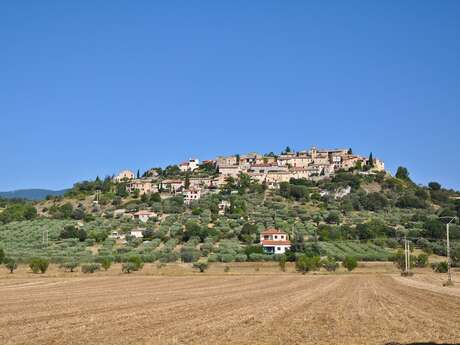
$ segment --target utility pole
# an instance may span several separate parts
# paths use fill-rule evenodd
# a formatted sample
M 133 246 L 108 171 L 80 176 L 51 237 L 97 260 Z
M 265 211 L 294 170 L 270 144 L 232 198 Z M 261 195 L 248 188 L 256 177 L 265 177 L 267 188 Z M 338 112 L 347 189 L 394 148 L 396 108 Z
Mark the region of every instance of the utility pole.
M 447 247 L 447 254 L 448 274 L 448 279 L 446 283 L 447 286 L 452 286 L 453 284 L 451 273 L 451 266 L 450 247 L 450 240 L 449 229 L 450 223 L 456 218 L 453 218 L 446 226 L 446 235 L 447 239 L 446 243 Z
M 405 273 L 407 276 L 408 272 L 408 245 L 406 237 L 405 237 L 404 241 L 405 245 Z
M 405 235 L 404 240 L 404 260 L 405 258 L 404 267 L 404 271 L 400 274 L 403 276 L 411 276 L 412 274 L 412 272 L 410 272 L 410 245 Z
M 447 282 L 442 285 L 446 286 L 453 286 L 454 284 L 452 279 L 451 268 L 450 246 L 450 236 L 449 231 L 450 223 L 451 223 L 458 218 L 456 217 L 439 217 L 442 218 L 451 218 L 449 222 L 446 225 L 446 243 L 447 249 L 446 254 L 447 252 L 448 277 Z

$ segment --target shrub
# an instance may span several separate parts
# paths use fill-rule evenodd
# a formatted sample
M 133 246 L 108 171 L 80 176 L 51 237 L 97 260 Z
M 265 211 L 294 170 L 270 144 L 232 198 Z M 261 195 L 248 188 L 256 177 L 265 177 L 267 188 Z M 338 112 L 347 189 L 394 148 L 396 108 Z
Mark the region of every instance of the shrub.
M 137 264 L 133 262 L 126 262 L 128 263 L 123 263 L 122 268 L 122 272 L 124 273 L 128 273 L 128 274 L 132 272 L 140 270 Z
M 434 272 L 439 273 L 447 273 L 448 271 L 448 263 L 445 261 L 444 261 L 437 263 L 433 263 L 431 264 L 431 268 L 432 268 Z
M 231 262 L 235 260 L 235 256 L 231 254 L 225 253 L 223 254 L 218 254 L 219 261 L 224 262 Z
M 312 271 L 318 270 L 320 267 L 320 262 L 321 260 L 319 256 L 308 256 L 304 254 L 300 255 L 299 255 L 296 261 L 296 270 L 304 274 L 307 272 Z
M 286 271 L 286 260 L 287 262 L 286 256 L 283 256 L 279 258 L 278 263 L 281 271 L 284 272 Z
M 101 266 L 100 264 L 95 263 L 91 263 L 89 264 L 85 264 L 81 266 L 81 271 L 84 273 L 95 273 L 95 272 L 100 270 Z
M 200 251 L 192 247 L 182 247 L 180 255 L 182 260 L 182 261 L 187 262 L 187 263 L 196 261 L 200 256 Z
M 10 272 L 12 274 L 17 268 L 17 264 L 15 260 L 11 258 L 5 258 L 2 260 L 5 266 Z
M 249 256 L 249 261 L 265 261 L 266 256 L 267 256 L 266 254 L 252 253 Z
M 229 272 L 230 271 L 230 267 L 229 266 L 225 266 L 224 271 L 225 272 Z
M 354 257 L 350 256 L 346 256 L 342 263 L 343 267 L 344 267 L 350 272 L 356 268 L 357 266 L 357 259 Z
M 418 267 L 423 268 L 428 266 L 428 255 L 424 253 L 420 254 L 419 254 L 415 261 L 415 266 Z
M 208 262 L 206 261 L 198 261 L 193 263 L 193 267 L 196 268 L 202 273 L 208 268 Z
M 47 271 L 49 264 L 49 260 L 44 258 L 34 258 L 30 260 L 29 266 L 33 272 L 33 273 L 37 273 L 36 274 L 40 272 L 43 274 Z
M 74 270 L 77 266 L 78 268 L 78 262 L 74 261 L 69 261 L 71 262 L 66 262 L 61 264 L 59 267 L 64 269 L 65 271 L 74 272 Z
M 143 268 L 143 262 L 142 260 L 139 256 L 135 255 L 134 255 L 129 257 L 127 263 L 131 263 L 136 268 L 135 271 L 139 270 Z
M 108 257 L 103 257 L 101 260 L 101 264 L 102 268 L 106 271 L 111 267 L 112 262 L 112 258 Z
M 328 272 L 335 272 L 339 265 L 333 258 L 328 257 L 328 258 L 325 259 L 321 261 L 321 266 L 325 268 Z
M 235 261 L 238 262 L 243 262 L 247 261 L 247 255 L 245 254 L 237 254 L 235 257 Z

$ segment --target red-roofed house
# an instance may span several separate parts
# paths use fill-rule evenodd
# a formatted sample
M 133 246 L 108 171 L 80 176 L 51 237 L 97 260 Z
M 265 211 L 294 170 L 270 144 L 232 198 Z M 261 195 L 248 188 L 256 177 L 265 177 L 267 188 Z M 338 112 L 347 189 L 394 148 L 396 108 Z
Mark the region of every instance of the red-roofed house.
M 260 241 L 262 245 L 265 252 L 272 254 L 283 254 L 286 250 L 290 249 L 291 243 L 289 240 L 288 235 L 284 232 L 278 229 L 271 228 L 266 230 L 260 234 Z

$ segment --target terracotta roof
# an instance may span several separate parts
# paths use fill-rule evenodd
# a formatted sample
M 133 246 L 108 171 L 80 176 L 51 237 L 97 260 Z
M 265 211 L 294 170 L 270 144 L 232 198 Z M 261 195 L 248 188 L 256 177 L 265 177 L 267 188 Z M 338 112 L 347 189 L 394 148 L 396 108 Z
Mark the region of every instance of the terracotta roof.
M 286 234 L 286 233 L 278 229 L 273 228 L 269 228 L 262 232 L 262 234 Z
M 291 245 L 291 242 L 288 240 L 263 240 L 261 241 L 262 245 Z

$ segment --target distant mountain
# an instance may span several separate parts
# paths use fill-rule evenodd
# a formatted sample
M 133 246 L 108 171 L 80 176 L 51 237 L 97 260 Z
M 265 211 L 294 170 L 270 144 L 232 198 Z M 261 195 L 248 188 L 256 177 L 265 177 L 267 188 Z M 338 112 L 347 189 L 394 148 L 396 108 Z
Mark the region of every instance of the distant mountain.
M 18 190 L 6 192 L 0 192 L 0 198 L 16 198 L 32 200 L 44 200 L 48 195 L 57 196 L 62 196 L 69 189 L 60 190 L 56 191 L 52 190 L 40 189 L 21 189 L 23 190 Z

